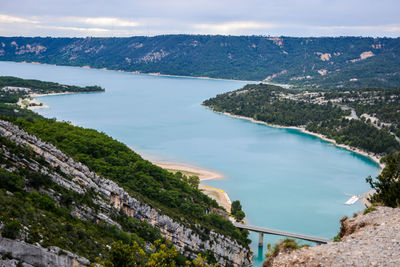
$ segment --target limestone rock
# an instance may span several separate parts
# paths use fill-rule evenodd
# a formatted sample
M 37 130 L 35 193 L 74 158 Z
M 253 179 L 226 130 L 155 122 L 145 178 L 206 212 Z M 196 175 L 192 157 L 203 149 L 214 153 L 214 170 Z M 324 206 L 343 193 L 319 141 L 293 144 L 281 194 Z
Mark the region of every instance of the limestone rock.
M 4 264 L 4 266 L 16 266 L 17 262 L 22 262 L 24 266 L 28 267 L 33 266 L 45 267 L 50 266 L 66 267 L 79 266 L 87 266 L 91 263 L 86 259 L 78 256 L 74 254 L 67 251 L 62 250 L 57 247 L 52 247 L 44 248 L 23 242 L 0 237 L 0 254 L 3 255 L 8 254 L 13 258 L 8 260 L 3 260 L 0 264 Z
M 400 266 L 400 208 L 379 207 L 374 211 L 364 215 L 360 211 L 355 218 L 344 217 L 341 221 L 342 226 L 340 231 L 341 241 L 313 247 L 309 248 L 304 248 L 288 253 L 281 253 L 267 262 L 264 262 L 264 267 L 271 266 L 375 266 L 384 266 L 391 267 Z
M 102 208 L 102 212 L 98 214 L 94 214 L 89 208 L 75 210 L 74 215 L 80 218 L 84 218 L 91 219 L 95 218 L 118 226 L 118 224 L 112 221 L 109 216 L 115 210 L 123 210 L 126 214 L 139 220 L 148 222 L 151 225 L 160 229 L 163 235 L 168 239 L 173 242 L 177 249 L 187 256 L 196 257 L 194 252 L 210 250 L 214 252 L 219 265 L 250 266 L 252 262 L 252 251 L 231 238 L 210 230 L 207 240 L 202 240 L 198 234 L 188 227 L 161 213 L 147 204 L 142 202 L 131 196 L 121 187 L 113 181 L 104 178 L 91 171 L 88 167 L 79 162 L 75 162 L 72 158 L 66 155 L 54 146 L 45 142 L 34 136 L 27 133 L 11 123 L 6 121 L 0 120 L 0 135 L 10 139 L 18 145 L 29 146 L 51 166 L 58 169 L 69 177 L 74 177 L 70 180 L 59 174 L 42 167 L 37 163 L 30 161 L 23 163 L 33 170 L 44 172 L 56 183 L 65 188 L 83 194 L 89 189 L 93 190 L 103 197 L 95 200 L 98 205 Z M 22 159 L 16 158 L 12 159 L 17 162 L 22 162 Z M 16 155 L 9 155 L 10 158 Z M 186 247 L 191 250 L 185 250 Z

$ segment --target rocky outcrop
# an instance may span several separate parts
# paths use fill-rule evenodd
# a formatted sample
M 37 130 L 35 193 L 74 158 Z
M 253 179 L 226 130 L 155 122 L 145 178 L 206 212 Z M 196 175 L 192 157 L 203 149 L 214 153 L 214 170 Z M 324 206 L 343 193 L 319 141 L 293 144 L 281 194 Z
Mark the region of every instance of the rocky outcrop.
M 34 136 L 27 133 L 11 123 L 6 121 L 0 120 L 0 135 L 6 137 L 20 145 L 29 146 L 49 164 L 54 168 L 58 169 L 68 177 L 72 177 L 72 179 L 68 179 L 61 175 L 42 168 L 41 171 L 46 171 L 54 182 L 68 189 L 81 194 L 91 189 L 103 197 L 96 200 L 101 207 L 103 213 L 97 214 L 93 214 L 89 211 L 78 211 L 77 216 L 93 216 L 99 219 L 115 224 L 107 215 L 114 209 L 123 210 L 127 215 L 146 222 L 155 227 L 159 228 L 165 237 L 174 243 L 177 249 L 185 255 L 194 257 L 196 252 L 210 250 L 214 252 L 218 262 L 222 265 L 247 266 L 251 265 L 252 253 L 248 248 L 244 247 L 234 240 L 211 230 L 208 235 L 208 239 L 204 240 L 198 234 L 188 227 L 159 212 L 159 211 L 129 195 L 125 190 L 114 182 L 104 178 L 89 170 L 87 166 L 75 161 L 70 157 L 66 155 L 54 146 L 45 142 Z M 27 163 L 31 169 L 41 169 L 31 162 Z
M 272 266 L 353 266 L 386 266 L 391 267 L 400 266 L 400 208 L 378 207 L 376 210 L 364 215 L 360 211 L 355 218 L 344 217 L 341 221 L 342 226 L 339 234 L 341 238 L 341 242 L 333 242 L 328 244 L 308 248 L 304 248 L 288 253 L 281 253 L 264 263 L 263 267 Z
M 67 251 L 62 250 L 57 247 L 51 247 L 45 248 L 23 242 L 0 237 L 0 255 L 4 258 L 0 262 L 0 266 L 19 266 L 16 264 L 21 264 L 25 267 L 36 266 L 40 267 L 55 266 L 62 267 L 83 266 L 87 266 L 90 264 L 89 260 L 85 259 Z

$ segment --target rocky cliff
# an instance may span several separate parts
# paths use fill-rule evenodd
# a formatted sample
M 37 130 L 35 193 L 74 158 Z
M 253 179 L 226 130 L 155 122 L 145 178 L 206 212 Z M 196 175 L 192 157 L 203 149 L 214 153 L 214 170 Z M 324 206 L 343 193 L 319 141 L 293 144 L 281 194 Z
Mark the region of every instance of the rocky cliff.
M 27 133 L 11 123 L 6 121 L 0 120 L 0 135 L 5 137 L 22 146 L 26 146 L 32 148 L 35 153 L 43 158 L 49 165 L 65 174 L 65 177 L 45 167 L 41 166 L 36 162 L 28 159 L 21 159 L 9 154 L 5 148 L 4 155 L 30 168 L 30 169 L 44 173 L 50 177 L 52 181 L 65 188 L 76 192 L 82 194 L 88 190 L 92 190 L 100 195 L 95 201 L 101 208 L 99 212 L 95 213 L 89 208 L 85 209 L 80 208 L 74 211 L 74 215 L 80 218 L 87 218 L 101 220 L 118 226 L 118 224 L 111 219 L 112 212 L 116 210 L 123 210 L 127 215 L 146 222 L 155 227 L 159 228 L 164 236 L 171 241 L 172 241 L 176 248 L 186 256 L 195 256 L 196 252 L 210 250 L 214 252 L 217 260 L 220 265 L 248 266 L 251 264 L 252 252 L 235 241 L 214 231 L 210 231 L 206 240 L 202 239 L 198 234 L 188 227 L 175 221 L 171 218 L 162 214 L 157 210 L 133 197 L 122 188 L 112 181 L 104 178 L 89 170 L 87 166 L 75 161 L 70 157 L 66 155 L 54 146 L 44 142 L 38 138 Z
M 23 242 L 0 237 L 0 255 L 2 255 L 2 260 L 0 260 L 0 266 L 8 266 L 12 267 L 17 266 L 22 266 L 20 264 L 25 267 L 37 266 L 41 267 L 48 266 L 68 267 L 73 266 L 89 266 L 90 262 L 86 259 L 69 252 L 56 247 L 43 248 L 39 246 L 30 244 Z
M 341 242 L 334 242 L 324 245 L 316 246 L 279 254 L 275 257 L 268 259 L 263 265 L 264 267 L 271 266 L 352 266 L 400 266 L 400 208 L 378 207 L 376 210 L 366 214 L 359 213 L 353 218 L 344 217 L 341 221 L 341 229 L 339 234 L 341 238 Z

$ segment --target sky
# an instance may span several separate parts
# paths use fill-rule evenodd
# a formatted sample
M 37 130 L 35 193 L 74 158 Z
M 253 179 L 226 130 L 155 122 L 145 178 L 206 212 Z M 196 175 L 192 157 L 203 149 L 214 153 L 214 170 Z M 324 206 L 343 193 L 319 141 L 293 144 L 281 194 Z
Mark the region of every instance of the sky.
M 400 37 L 400 0 L 139 0 L 0 0 L 0 36 L 32 36 L 77 37 L 96 36 L 100 37 L 149 36 L 164 34 L 212 34 L 235 35 L 296 36 L 302 37 L 315 36 L 360 36 L 383 37 Z

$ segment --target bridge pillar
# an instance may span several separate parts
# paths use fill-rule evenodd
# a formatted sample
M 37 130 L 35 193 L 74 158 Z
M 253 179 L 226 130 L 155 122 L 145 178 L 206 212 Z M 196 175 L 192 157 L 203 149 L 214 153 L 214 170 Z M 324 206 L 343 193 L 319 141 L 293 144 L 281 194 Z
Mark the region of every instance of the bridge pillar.
M 263 246 L 263 233 L 261 232 L 259 232 L 259 239 L 258 246 L 261 247 Z

